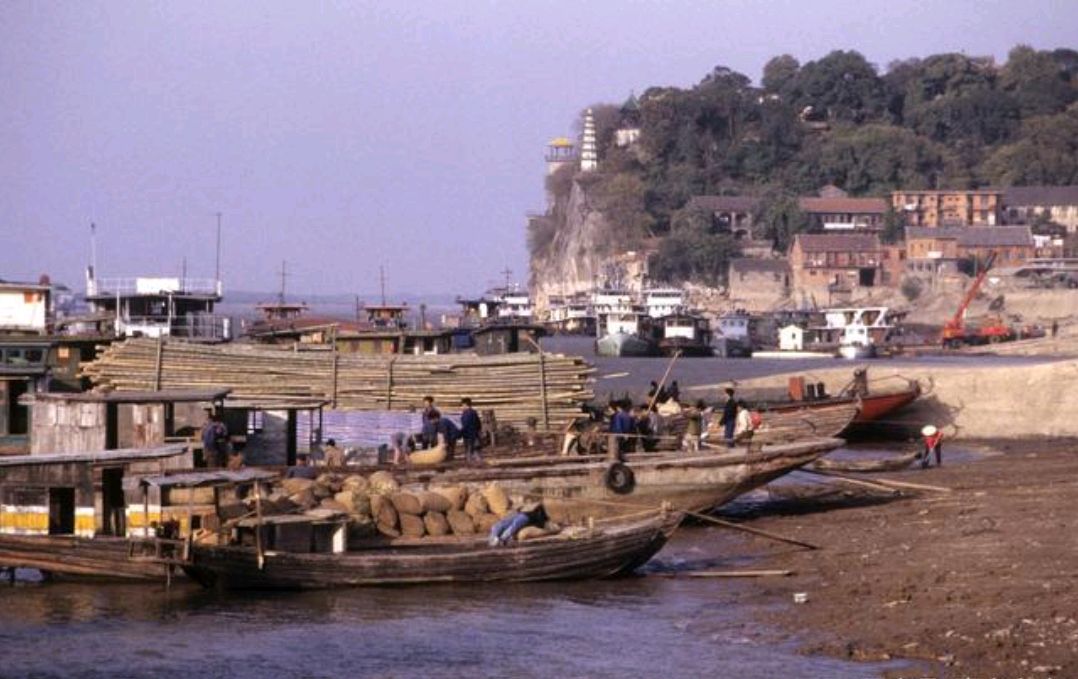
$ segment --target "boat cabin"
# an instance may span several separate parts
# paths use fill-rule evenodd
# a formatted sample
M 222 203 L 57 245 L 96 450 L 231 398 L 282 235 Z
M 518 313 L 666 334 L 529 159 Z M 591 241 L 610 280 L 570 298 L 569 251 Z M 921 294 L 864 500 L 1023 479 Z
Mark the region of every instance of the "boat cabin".
M 545 328 L 536 324 L 509 322 L 503 322 L 490 324 L 474 329 L 472 333 L 474 351 L 480 355 L 504 354 L 522 352 L 533 353 L 539 350 L 539 339 L 547 334 Z
M 231 319 L 214 313 L 214 306 L 222 300 L 222 286 L 220 280 L 162 277 L 96 278 L 91 269 L 87 278 L 86 299 L 93 313 L 111 315 L 114 320 L 113 334 L 118 337 L 173 337 L 202 342 L 220 342 L 232 338 Z
M 37 454 L 0 457 L 0 533 L 12 535 L 69 535 L 87 537 L 102 535 L 125 536 L 132 524 L 124 491 L 130 487 L 129 480 L 144 474 L 159 474 L 171 469 L 186 469 L 192 466 L 192 452 L 182 443 L 146 448 L 130 448 L 104 451 Z M 152 520 L 160 520 L 160 509 Z

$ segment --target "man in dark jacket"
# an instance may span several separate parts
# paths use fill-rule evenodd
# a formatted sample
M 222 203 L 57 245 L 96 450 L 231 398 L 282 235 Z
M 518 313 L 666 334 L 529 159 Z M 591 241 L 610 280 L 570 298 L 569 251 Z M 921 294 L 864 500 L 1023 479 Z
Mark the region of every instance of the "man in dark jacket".
M 724 437 L 728 447 L 734 447 L 734 433 L 736 425 L 737 413 L 737 400 L 734 398 L 735 390 L 729 386 L 725 391 L 727 398 L 723 408 L 723 412 L 720 423 L 724 428 Z
M 480 463 L 481 459 L 478 449 L 480 436 L 482 427 L 480 417 L 474 409 L 470 398 L 466 397 L 461 400 L 462 408 L 460 419 L 461 423 L 461 436 L 464 443 L 465 459 L 467 463 Z
M 613 434 L 624 435 L 632 435 L 635 430 L 635 422 L 630 412 L 630 403 L 623 401 L 616 404 L 617 409 L 610 422 L 609 432 Z M 619 454 L 627 452 L 630 448 L 632 438 L 628 436 L 618 436 L 617 441 Z

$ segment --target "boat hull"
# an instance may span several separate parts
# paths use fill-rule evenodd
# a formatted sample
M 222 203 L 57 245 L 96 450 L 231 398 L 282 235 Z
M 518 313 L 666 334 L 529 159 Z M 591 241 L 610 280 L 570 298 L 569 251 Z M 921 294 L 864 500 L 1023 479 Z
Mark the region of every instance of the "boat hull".
M 721 448 L 689 455 L 684 453 L 628 453 L 623 464 L 631 471 L 632 484 L 615 489 L 608 481 L 611 461 L 590 459 L 578 462 L 568 457 L 541 462 L 518 461 L 477 469 L 460 469 L 437 472 L 405 472 L 400 480 L 438 486 L 466 485 L 477 488 L 492 482 L 498 483 L 516 502 L 541 500 L 552 519 L 561 522 L 575 522 L 590 517 L 614 517 L 668 503 L 673 509 L 702 513 L 712 511 L 738 496 L 815 460 L 844 443 L 840 438 L 819 437 L 788 443 L 765 445 L 757 450 L 741 445 L 733 449 Z
M 575 535 L 554 535 L 498 547 L 488 547 L 485 536 L 462 538 L 429 538 L 392 540 L 366 550 L 329 554 L 267 552 L 260 568 L 254 548 L 196 546 L 186 572 L 202 585 L 228 588 L 293 589 L 456 582 L 519 582 L 610 577 L 633 571 L 658 552 L 683 518 L 680 512 L 649 512 L 608 525 L 598 525 Z
M 696 340 L 691 340 L 682 338 L 662 339 L 659 344 L 660 353 L 665 356 L 672 356 L 676 353 L 683 357 L 710 357 L 714 355 L 714 349 L 709 345 Z
M 111 580 L 142 581 L 160 580 L 167 576 L 166 566 L 158 563 L 129 559 L 129 541 L 124 537 L 87 537 L 36 535 L 0 535 L 0 566 L 10 568 L 30 568 L 53 574 Z
M 596 343 L 596 354 L 600 356 L 613 357 L 640 357 L 656 355 L 657 349 L 655 344 L 639 336 L 626 333 L 612 333 L 599 338 Z

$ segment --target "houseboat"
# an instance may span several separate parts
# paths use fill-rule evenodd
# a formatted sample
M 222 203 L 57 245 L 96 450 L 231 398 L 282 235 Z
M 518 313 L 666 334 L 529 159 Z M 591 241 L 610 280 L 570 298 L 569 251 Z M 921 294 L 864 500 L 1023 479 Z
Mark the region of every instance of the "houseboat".
M 720 356 L 725 358 L 742 357 L 746 358 L 751 357 L 755 346 L 755 319 L 749 314 L 743 310 L 736 310 L 722 315 L 717 319 L 718 333 L 715 338 L 715 350 Z
M 632 307 L 627 311 L 614 311 L 600 312 L 597 316 L 597 338 L 595 348 L 597 355 L 612 357 L 637 357 L 658 355 L 659 347 L 653 322 L 642 307 Z
M 661 334 L 658 344 L 661 353 L 666 356 L 671 356 L 675 354 L 688 357 L 703 357 L 712 356 L 714 352 L 712 345 L 712 333 L 709 320 L 700 315 L 685 311 L 661 317 L 657 321 Z
M 830 308 L 823 311 L 824 321 L 822 325 L 810 328 L 818 345 L 827 348 L 834 348 L 838 355 L 847 358 L 866 358 L 875 356 L 878 348 L 886 343 L 891 337 L 896 327 L 895 322 L 904 315 L 891 311 L 886 305 L 877 307 L 860 307 Z
M 86 297 L 92 313 L 112 316 L 115 337 L 167 337 L 200 342 L 222 342 L 232 339 L 231 318 L 214 313 L 214 306 L 222 300 L 222 285 L 220 280 L 179 277 L 150 277 L 98 278 L 91 267 L 87 272 Z
M 566 298 L 552 297 L 549 301 L 547 323 L 552 332 L 560 334 L 587 335 L 593 336 L 595 332 L 596 319 L 589 295 L 574 295 Z
M 684 293 L 680 288 L 670 287 L 652 287 L 643 289 L 641 296 L 648 315 L 652 318 L 657 319 L 669 316 L 683 311 L 685 306 Z

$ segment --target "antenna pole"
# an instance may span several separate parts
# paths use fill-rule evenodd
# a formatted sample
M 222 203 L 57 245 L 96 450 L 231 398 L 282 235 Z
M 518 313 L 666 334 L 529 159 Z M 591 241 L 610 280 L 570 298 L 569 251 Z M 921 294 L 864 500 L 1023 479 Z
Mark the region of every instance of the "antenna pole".
M 380 266 L 380 278 L 381 298 L 381 302 L 382 306 L 386 306 L 385 279 L 384 266 Z
M 281 281 L 281 285 L 279 295 L 279 304 L 283 305 L 285 302 L 286 280 L 287 276 L 286 261 L 282 259 L 282 264 L 280 273 Z
M 222 213 L 218 211 L 215 214 L 217 219 L 216 230 L 216 250 L 215 273 L 215 284 L 219 283 L 221 279 L 220 272 L 221 244 L 221 229 Z

